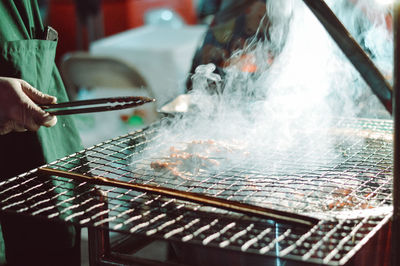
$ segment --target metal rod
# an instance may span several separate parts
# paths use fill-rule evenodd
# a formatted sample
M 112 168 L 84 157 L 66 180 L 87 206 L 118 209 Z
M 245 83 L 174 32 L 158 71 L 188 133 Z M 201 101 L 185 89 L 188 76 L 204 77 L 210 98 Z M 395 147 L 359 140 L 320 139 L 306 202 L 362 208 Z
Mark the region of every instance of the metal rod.
M 369 57 L 355 40 L 325 2 L 322 0 L 302 0 L 310 9 L 318 19 L 342 51 L 358 71 L 362 77 L 389 112 L 392 113 L 392 89 L 390 85 Z
M 394 4 L 394 23 L 393 27 L 394 31 L 394 69 L 393 73 L 394 77 L 394 92 L 393 96 L 394 118 L 394 155 L 393 178 L 393 209 L 392 226 L 391 243 L 392 247 L 391 254 L 391 265 L 393 266 L 400 265 L 400 0 L 396 0 Z
M 275 221 L 300 226 L 307 226 L 311 227 L 317 224 L 319 220 L 311 217 L 287 212 L 256 206 L 204 195 L 199 193 L 187 192 L 169 188 L 134 183 L 130 183 L 104 177 L 92 176 L 88 176 L 76 173 L 43 167 L 38 169 L 38 173 L 48 176 L 57 176 L 90 183 L 95 185 L 116 187 L 120 188 L 159 194 L 160 195 L 172 197 L 183 200 L 197 203 L 201 203 L 206 205 L 256 216 L 263 218 L 271 219 Z

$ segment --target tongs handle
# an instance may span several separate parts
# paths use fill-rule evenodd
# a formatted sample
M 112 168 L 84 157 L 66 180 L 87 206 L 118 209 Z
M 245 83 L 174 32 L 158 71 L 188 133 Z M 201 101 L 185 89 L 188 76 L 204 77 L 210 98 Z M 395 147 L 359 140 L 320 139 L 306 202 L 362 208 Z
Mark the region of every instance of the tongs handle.
M 38 105 L 44 110 L 45 110 L 52 115 L 66 115 L 83 113 L 87 113 L 109 111 L 117 110 L 135 107 L 148 103 L 156 101 L 155 99 L 147 97 L 137 96 L 126 96 L 124 97 L 100 98 L 98 99 L 84 100 L 67 102 L 54 104 Z M 99 104 L 106 104 L 106 105 L 84 108 L 73 108 L 69 109 L 53 110 L 54 109 L 66 108 L 82 106 L 93 105 L 97 105 Z

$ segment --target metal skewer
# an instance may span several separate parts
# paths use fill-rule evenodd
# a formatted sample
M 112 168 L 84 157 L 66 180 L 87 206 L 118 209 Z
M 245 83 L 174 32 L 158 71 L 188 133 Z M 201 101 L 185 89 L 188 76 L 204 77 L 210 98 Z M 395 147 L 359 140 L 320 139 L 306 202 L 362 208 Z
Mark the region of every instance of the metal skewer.
M 166 196 L 171 196 L 183 200 L 198 203 L 206 204 L 206 205 L 256 216 L 284 223 L 293 224 L 299 226 L 315 226 L 319 221 L 318 219 L 302 215 L 256 206 L 246 204 L 228 200 L 191 192 L 180 191 L 175 189 L 135 183 L 130 183 L 104 177 L 92 176 L 88 176 L 76 173 L 43 167 L 38 169 L 38 173 L 49 176 L 53 175 L 57 176 L 85 182 L 96 185 L 116 187 L 125 189 L 129 189 L 151 193 L 155 193 Z

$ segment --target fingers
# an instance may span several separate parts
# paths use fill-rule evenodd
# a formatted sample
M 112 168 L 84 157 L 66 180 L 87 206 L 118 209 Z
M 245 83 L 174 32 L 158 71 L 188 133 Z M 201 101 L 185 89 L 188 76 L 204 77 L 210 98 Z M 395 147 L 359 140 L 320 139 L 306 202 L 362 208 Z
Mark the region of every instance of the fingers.
M 44 111 L 39 107 L 35 104 L 48 104 L 57 102 L 57 98 L 43 93 L 39 91 L 33 87 L 25 81 L 21 80 L 21 87 L 25 95 L 22 96 L 23 104 L 23 112 L 22 117 L 24 118 L 23 123 L 29 130 L 36 131 L 38 130 L 40 126 L 53 127 L 57 122 L 57 118 Z
M 57 102 L 57 98 L 53 96 L 45 94 L 39 91 L 33 87 L 28 83 L 25 81 L 21 80 L 21 87 L 24 93 L 34 102 L 38 104 L 48 104 L 55 103 Z
M 37 131 L 40 126 L 53 127 L 57 122 L 56 117 L 51 115 L 40 108 L 29 96 L 29 95 L 25 94 L 23 90 L 19 95 L 19 100 L 17 104 L 13 106 L 13 111 L 12 109 L 11 116 L 12 120 L 18 124 L 22 125 L 26 128 L 31 131 Z M 28 83 L 24 82 L 25 91 L 28 91 L 33 98 L 38 99 L 43 96 L 44 96 L 40 101 L 44 102 L 48 100 L 54 101 L 56 99 L 51 96 L 46 97 L 46 95 L 38 91 L 29 85 Z
M 57 102 L 57 98 L 53 96 L 45 94 L 39 91 L 33 87 L 28 83 L 24 81 L 22 81 L 21 85 L 23 90 L 28 97 L 34 102 L 40 104 L 48 104 L 55 103 Z M 35 105 L 31 105 L 34 107 L 33 110 L 33 114 L 34 121 L 35 121 L 41 125 L 48 127 L 52 127 L 53 126 L 57 123 L 57 119 L 55 116 L 51 116 L 48 112 L 43 112 L 40 108 L 36 108 Z
M 46 127 L 53 127 L 57 122 L 57 117 L 55 116 L 53 116 L 48 113 L 46 113 L 46 114 L 43 118 L 42 125 Z
M 40 108 L 31 100 L 27 97 L 22 96 L 22 104 L 18 108 L 17 112 L 16 110 L 14 120 L 23 125 L 28 129 L 32 131 L 37 131 L 40 126 L 53 127 L 57 122 L 57 118 L 44 111 Z
M 57 122 L 57 118 L 42 110 L 37 104 L 48 104 L 56 102 L 56 98 L 52 96 L 43 93 L 34 88 L 28 83 L 19 79 L 0 77 L 0 134 L 6 134 L 12 131 L 23 131 L 27 129 L 33 131 L 37 131 L 40 126 L 53 127 Z
M 9 133 L 14 130 L 13 129 L 11 125 L 11 121 L 7 121 L 7 122 L 0 123 L 0 135 L 4 135 Z

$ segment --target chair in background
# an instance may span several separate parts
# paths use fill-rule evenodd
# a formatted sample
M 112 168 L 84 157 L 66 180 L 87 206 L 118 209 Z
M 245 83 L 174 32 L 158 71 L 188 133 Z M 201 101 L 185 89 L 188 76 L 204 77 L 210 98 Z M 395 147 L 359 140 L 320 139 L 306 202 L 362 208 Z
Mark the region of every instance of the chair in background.
M 71 100 L 82 100 L 92 98 L 99 98 L 123 96 L 145 96 L 154 98 L 154 94 L 143 77 L 134 67 L 123 61 L 109 56 L 100 56 L 94 55 L 84 52 L 76 52 L 65 55 L 60 65 L 60 71 L 64 81 L 68 95 Z M 139 107 L 110 112 L 87 114 L 76 117 L 76 123 L 84 146 L 88 147 L 106 140 L 143 127 L 150 124 L 159 119 L 156 103 L 149 103 Z
M 96 56 L 83 52 L 73 52 L 65 55 L 60 65 L 60 69 L 68 94 L 71 99 L 76 99 L 77 94 L 81 88 L 89 89 L 98 87 L 107 88 L 111 88 L 142 89 L 146 89 L 150 97 L 154 97 L 154 96 L 141 74 L 132 66 L 123 61 L 111 57 L 103 56 Z

